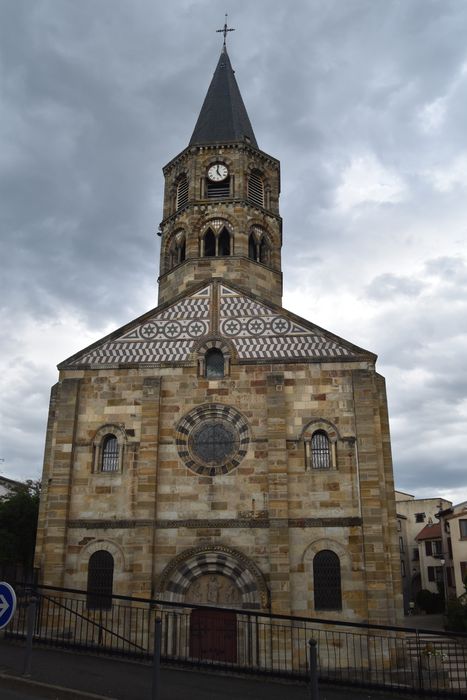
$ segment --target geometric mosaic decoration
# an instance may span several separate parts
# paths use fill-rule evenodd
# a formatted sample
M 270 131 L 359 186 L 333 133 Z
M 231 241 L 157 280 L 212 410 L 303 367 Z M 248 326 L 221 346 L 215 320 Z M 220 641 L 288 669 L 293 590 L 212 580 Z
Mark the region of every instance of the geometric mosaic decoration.
M 60 367 L 78 367 L 83 365 L 100 367 L 126 364 L 188 362 L 196 343 L 207 336 L 225 338 L 234 346 L 239 360 L 260 360 L 282 362 L 292 360 L 353 358 L 360 354 L 359 349 L 303 321 L 292 318 L 284 311 L 279 311 L 223 284 L 219 285 L 218 308 L 213 308 L 212 282 L 200 290 L 163 309 L 145 317 L 120 335 L 116 334 L 89 350 L 85 350 L 66 361 Z
M 240 359 L 256 359 L 275 360 L 349 357 L 354 354 L 349 348 L 320 332 L 306 327 L 290 319 L 284 314 L 277 313 L 265 305 L 222 285 L 220 291 L 219 330 L 222 336 L 230 339 L 235 347 Z
M 211 287 L 208 286 L 194 294 L 151 316 L 122 335 L 107 341 L 80 357 L 74 364 L 109 365 L 117 363 L 150 363 L 186 361 L 189 357 L 195 342 L 200 338 L 209 334 L 211 329 L 210 318 L 210 307 Z

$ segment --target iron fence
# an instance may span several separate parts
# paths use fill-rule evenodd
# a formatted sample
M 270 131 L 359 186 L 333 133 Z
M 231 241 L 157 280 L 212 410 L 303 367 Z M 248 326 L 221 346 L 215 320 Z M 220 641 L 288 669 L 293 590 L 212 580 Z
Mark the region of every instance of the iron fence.
M 161 619 L 161 655 L 163 662 L 297 678 L 306 678 L 308 674 L 308 639 L 317 640 L 319 681 L 457 698 L 467 698 L 467 634 L 354 623 L 314 618 L 290 617 L 243 609 L 228 609 L 112 595 L 112 602 L 99 609 L 90 607 L 86 591 L 37 586 L 18 590 L 18 610 L 7 632 L 8 637 L 26 638 L 27 609 L 33 595 L 36 601 L 34 643 L 65 648 L 75 648 L 96 653 L 115 654 L 149 660 L 153 654 L 154 619 Z

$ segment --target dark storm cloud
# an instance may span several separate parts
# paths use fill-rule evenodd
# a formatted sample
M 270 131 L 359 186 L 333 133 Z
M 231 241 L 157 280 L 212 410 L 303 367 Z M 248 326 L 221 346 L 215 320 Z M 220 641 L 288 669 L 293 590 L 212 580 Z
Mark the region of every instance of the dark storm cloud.
M 467 158 L 465 107 L 467 96 L 467 7 L 462 0 L 423 0 L 376 2 L 372 0 L 295 0 L 292 5 L 276 0 L 237 0 L 228 21 L 237 30 L 229 36 L 229 52 L 260 147 L 282 161 L 283 268 L 286 299 L 296 312 L 379 354 L 379 370 L 387 375 L 396 479 L 400 487 L 417 493 L 417 483 L 437 488 L 467 488 L 465 433 L 466 276 Z M 224 9 L 214 0 L 175 0 L 170 4 L 116 0 L 18 0 L 0 5 L 0 70 L 2 94 L 0 129 L 0 219 L 4 262 L 1 286 L 3 374 L 8 380 L 2 401 L 4 471 L 14 478 L 39 474 L 49 388 L 56 378 L 54 364 L 156 304 L 158 240 L 154 233 L 162 217 L 163 165 L 186 147 L 218 58 Z

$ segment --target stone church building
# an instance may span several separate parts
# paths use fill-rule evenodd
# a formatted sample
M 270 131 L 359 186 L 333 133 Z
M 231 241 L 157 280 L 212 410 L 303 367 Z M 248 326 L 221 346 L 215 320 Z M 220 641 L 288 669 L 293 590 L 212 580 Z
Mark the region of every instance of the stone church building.
M 395 623 L 402 605 L 393 480 L 385 382 L 375 369 L 375 355 L 282 308 L 282 221 L 279 213 L 280 163 L 259 148 L 224 45 L 189 145 L 166 165 L 161 244 L 158 306 L 61 363 L 59 381 L 52 389 L 46 443 L 36 560 L 41 584 L 183 602 L 379 623 Z

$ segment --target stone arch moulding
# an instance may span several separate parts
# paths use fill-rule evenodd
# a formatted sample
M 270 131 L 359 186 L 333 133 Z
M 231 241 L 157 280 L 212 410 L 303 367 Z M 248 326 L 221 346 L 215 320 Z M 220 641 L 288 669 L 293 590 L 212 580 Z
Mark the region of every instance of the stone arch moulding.
M 115 571 L 123 572 L 127 570 L 127 563 L 123 549 L 120 544 L 115 541 L 106 539 L 94 539 L 93 541 L 86 544 L 80 551 L 78 557 L 78 571 L 80 571 L 83 563 L 87 566 L 87 564 L 91 555 L 100 550 L 104 550 L 110 553 L 114 557 Z
M 242 599 L 242 607 L 246 609 L 268 609 L 269 603 L 269 592 L 263 574 L 253 561 L 237 550 L 226 546 L 218 545 L 203 547 L 201 546 L 184 551 L 167 565 L 159 578 L 157 589 L 157 594 L 161 599 L 172 602 L 183 602 L 189 587 L 196 578 L 207 574 L 227 576 L 239 589 Z
M 300 436 L 300 440 L 310 439 L 313 433 L 319 430 L 325 431 L 332 444 L 342 439 L 336 426 L 329 420 L 321 418 L 317 418 L 309 421 L 304 427 Z
M 329 538 L 319 538 L 308 545 L 304 551 L 303 556 L 303 562 L 305 569 L 313 564 L 312 563 L 314 556 L 319 552 L 323 550 L 330 550 L 336 554 L 339 558 L 341 566 L 341 571 L 350 573 L 352 569 L 352 560 L 347 550 L 339 541 Z

